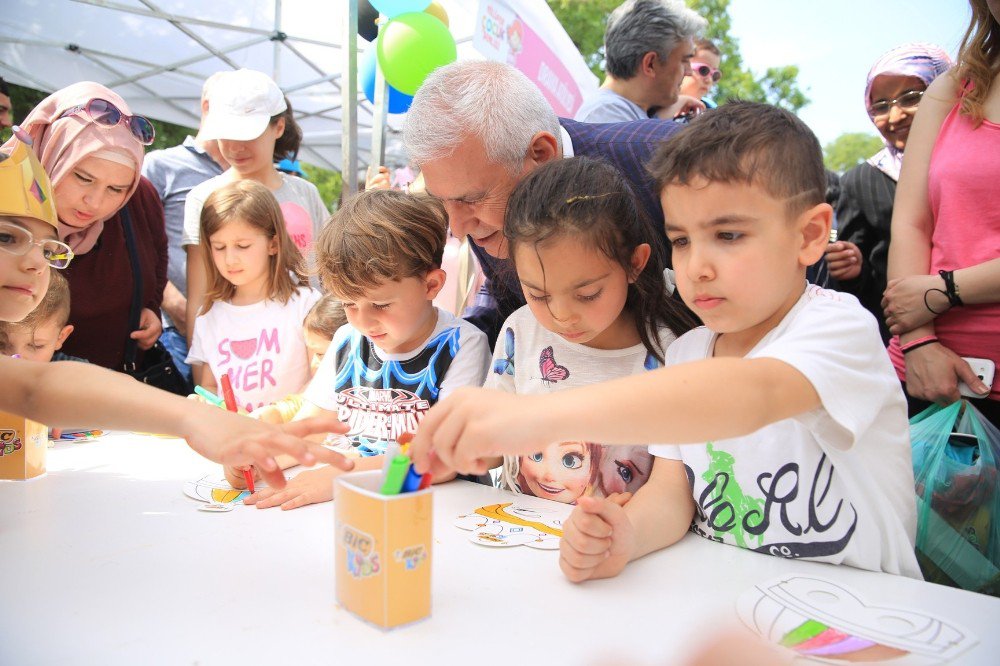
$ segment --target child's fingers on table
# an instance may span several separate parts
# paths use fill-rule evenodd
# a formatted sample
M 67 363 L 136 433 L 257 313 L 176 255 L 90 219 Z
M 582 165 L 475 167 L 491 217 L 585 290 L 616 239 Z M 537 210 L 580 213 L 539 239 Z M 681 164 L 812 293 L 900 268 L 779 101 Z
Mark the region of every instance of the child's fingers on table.
M 609 550 L 604 550 L 594 554 L 586 553 L 582 553 L 573 549 L 561 549 L 560 556 L 560 562 L 565 564 L 567 568 L 579 571 L 592 571 L 605 562 L 610 555 Z
M 270 486 L 259 490 L 244 499 L 243 502 L 246 505 L 254 505 L 258 502 L 272 495 L 279 490 Z
M 282 511 L 285 511 L 294 509 L 311 504 L 315 503 L 319 500 L 313 497 L 311 493 L 305 492 L 301 492 L 288 500 L 282 503 L 280 507 Z
M 580 512 L 574 512 L 567 523 L 565 531 L 573 530 L 591 538 L 602 539 L 610 539 L 613 532 L 611 524 L 601 516 L 590 513 Z
M 610 536 L 602 537 L 593 536 L 578 529 L 571 529 L 567 525 L 560 543 L 566 550 L 586 556 L 599 555 L 604 556 L 610 549 L 612 545 L 612 540 Z
M 274 508 L 272 507 L 280 506 L 295 496 L 295 492 L 287 487 L 280 490 L 276 490 L 257 500 L 254 505 L 259 509 Z
M 560 557 L 559 566 L 566 578 L 572 582 L 577 583 L 585 581 L 591 578 L 594 571 L 594 567 L 588 567 L 582 568 L 574 566 L 563 557 Z

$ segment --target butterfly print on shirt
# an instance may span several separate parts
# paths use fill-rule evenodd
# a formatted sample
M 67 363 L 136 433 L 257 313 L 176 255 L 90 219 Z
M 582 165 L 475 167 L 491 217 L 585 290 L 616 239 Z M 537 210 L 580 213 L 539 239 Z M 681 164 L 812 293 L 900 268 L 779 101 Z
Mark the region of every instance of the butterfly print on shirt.
M 548 386 L 553 383 L 567 379 L 570 375 L 569 369 L 556 363 L 552 346 L 548 346 L 541 351 L 539 362 L 539 367 L 542 381 Z

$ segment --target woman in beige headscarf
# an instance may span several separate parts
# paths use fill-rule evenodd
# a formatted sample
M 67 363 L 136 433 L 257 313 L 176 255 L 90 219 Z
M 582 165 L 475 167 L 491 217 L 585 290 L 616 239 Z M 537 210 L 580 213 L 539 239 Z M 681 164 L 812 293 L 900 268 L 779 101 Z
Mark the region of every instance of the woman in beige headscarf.
M 124 100 L 103 85 L 83 81 L 53 93 L 32 110 L 20 126 L 31 136 L 38 157 L 51 178 L 59 223 L 59 237 L 73 249 L 77 257 L 65 272 L 70 284 L 73 334 L 64 345 L 64 352 L 116 370 L 122 369 L 127 341 L 136 339 L 140 351 L 150 348 L 160 335 L 159 307 L 166 280 L 167 248 L 162 206 L 154 187 L 140 175 L 145 145 L 152 143 L 153 128 L 145 118 L 133 115 Z M 122 211 L 127 209 L 141 267 L 142 305 L 138 329 L 133 331 L 128 318 L 136 279 L 125 240 Z

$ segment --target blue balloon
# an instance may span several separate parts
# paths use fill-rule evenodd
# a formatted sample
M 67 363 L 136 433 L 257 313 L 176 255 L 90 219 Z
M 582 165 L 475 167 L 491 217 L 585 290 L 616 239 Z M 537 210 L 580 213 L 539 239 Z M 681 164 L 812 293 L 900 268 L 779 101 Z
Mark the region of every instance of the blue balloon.
M 359 83 L 367 99 L 374 104 L 377 57 L 375 44 L 371 44 L 365 53 L 359 67 Z M 394 114 L 405 113 L 410 107 L 413 97 L 397 90 L 391 86 L 388 86 L 388 112 Z
M 382 14 L 389 18 L 393 18 L 398 15 L 411 12 L 423 12 L 430 4 L 432 0 L 369 0 L 371 5 Z

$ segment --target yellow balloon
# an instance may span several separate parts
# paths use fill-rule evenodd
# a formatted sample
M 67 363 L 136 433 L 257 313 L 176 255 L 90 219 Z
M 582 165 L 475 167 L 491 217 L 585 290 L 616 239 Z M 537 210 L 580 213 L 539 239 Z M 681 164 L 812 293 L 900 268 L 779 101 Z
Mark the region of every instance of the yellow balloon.
M 449 19 L 445 10 L 439 2 L 433 1 L 423 12 L 428 13 L 437 18 L 447 26 L 449 26 Z

